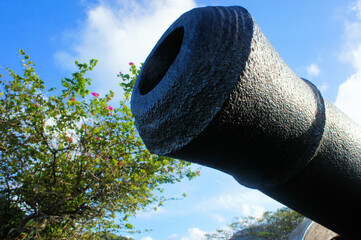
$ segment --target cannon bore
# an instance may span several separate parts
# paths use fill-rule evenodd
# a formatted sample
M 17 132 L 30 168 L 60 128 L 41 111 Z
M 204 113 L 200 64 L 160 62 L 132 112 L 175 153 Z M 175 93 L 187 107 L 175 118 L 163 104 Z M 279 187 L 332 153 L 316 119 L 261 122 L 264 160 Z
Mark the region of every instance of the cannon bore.
M 194 9 L 184 14 L 172 24 L 160 39 L 146 60 L 134 87 L 131 104 L 137 128 L 148 149 L 153 153 L 185 160 L 218 169 L 233 176 L 239 183 L 249 187 L 258 189 L 271 197 L 345 237 L 352 237 L 358 235 L 359 217 L 361 213 L 361 129 L 339 110 L 323 97 L 317 88 L 310 82 L 297 76 L 284 62 L 265 37 L 251 15 L 243 7 L 207 7 Z

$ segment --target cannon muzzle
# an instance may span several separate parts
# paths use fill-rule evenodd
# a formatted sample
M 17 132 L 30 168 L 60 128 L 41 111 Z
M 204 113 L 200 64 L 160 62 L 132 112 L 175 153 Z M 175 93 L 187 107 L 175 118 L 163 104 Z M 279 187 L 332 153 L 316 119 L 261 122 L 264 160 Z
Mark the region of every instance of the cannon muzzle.
M 318 89 L 310 82 L 297 76 L 284 62 L 265 37 L 252 17 L 243 7 L 206 7 L 194 9 L 184 14 L 170 26 L 158 42 L 146 60 L 134 87 L 131 104 L 137 128 L 148 149 L 153 153 L 185 160 L 218 169 L 233 176 L 240 184 L 258 189 L 271 197 L 345 237 L 352 237 L 358 235 L 361 212 L 361 129 L 339 110 L 322 97 Z

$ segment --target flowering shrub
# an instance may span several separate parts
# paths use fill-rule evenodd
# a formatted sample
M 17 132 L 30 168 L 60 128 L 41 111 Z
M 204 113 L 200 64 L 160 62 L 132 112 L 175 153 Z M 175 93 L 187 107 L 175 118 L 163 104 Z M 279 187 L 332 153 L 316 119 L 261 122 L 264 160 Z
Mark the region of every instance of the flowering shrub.
M 96 98 L 100 97 L 99 96 L 99 94 L 94 92 L 91 92 L 92 95 Z
M 43 82 L 35 72 L 34 66 L 25 52 L 21 51 L 24 73 L 20 75 L 7 68 L 11 80 L 0 79 L 0 223 L 1 227 L 0 238 L 37 239 L 90 239 L 109 231 L 135 231 L 127 219 L 146 206 L 156 203 L 161 204 L 165 199 L 161 195 L 160 185 L 166 183 L 175 183 L 186 177 L 190 179 L 196 176 L 198 172 L 192 171 L 189 164 L 178 160 L 153 155 L 145 147 L 137 134 L 129 105 L 129 97 L 139 70 L 134 63 L 130 64 L 130 74 L 119 74 L 125 94 L 125 99 L 116 107 L 109 104 L 115 94 L 111 91 L 103 96 L 88 89 L 92 79 L 85 78 L 85 74 L 94 68 L 98 61 L 90 60 L 89 64 L 75 62 L 79 70 L 72 74 L 72 78 L 63 78 L 61 91 L 47 90 Z M 163 169 L 175 169 L 167 172 Z

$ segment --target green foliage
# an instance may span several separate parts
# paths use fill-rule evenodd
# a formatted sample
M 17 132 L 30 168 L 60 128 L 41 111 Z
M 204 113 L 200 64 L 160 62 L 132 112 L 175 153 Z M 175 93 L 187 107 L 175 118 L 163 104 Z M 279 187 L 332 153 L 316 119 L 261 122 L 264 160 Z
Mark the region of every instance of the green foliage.
M 241 219 L 237 219 L 229 225 L 229 230 L 218 230 L 214 233 L 208 234 L 206 236 L 208 240 L 214 239 L 235 240 L 239 237 L 244 236 L 253 237 L 253 239 L 257 239 L 264 240 L 262 239 L 277 240 L 288 239 L 290 233 L 294 230 L 297 225 L 303 221 L 304 217 L 298 213 L 288 208 L 282 208 L 274 212 L 265 212 L 262 218 L 258 219 L 253 217 L 245 217 Z
M 156 192 L 161 192 L 161 184 L 178 182 L 185 177 L 191 179 L 200 173 L 192 170 L 190 164 L 182 161 L 153 155 L 145 147 L 137 134 L 129 105 L 129 97 L 139 71 L 133 63 L 130 68 L 130 74 L 119 74 L 125 93 L 125 98 L 118 107 L 109 105 L 115 93 L 111 91 L 103 97 L 89 90 L 92 81 L 84 75 L 95 67 L 97 60 L 90 60 L 89 64 L 76 62 L 78 69 L 70 78 L 65 78 L 61 81 L 62 87 L 59 91 L 54 88 L 47 90 L 43 82 L 35 72 L 34 63 L 29 60 L 29 56 L 21 50 L 24 74 L 20 75 L 7 68 L 11 80 L 0 79 L 0 220 L 1 225 L 0 238 L 23 239 L 77 239 L 81 238 L 98 239 L 111 231 L 136 232 L 134 228 L 128 220 L 129 216 L 134 216 L 137 211 L 151 204 L 162 204 L 166 199 Z
M 143 64 L 141 64 L 140 68 L 137 68 L 135 64 L 131 62 L 129 63 L 130 67 L 130 74 L 124 74 L 121 72 L 119 72 L 118 77 L 119 77 L 123 80 L 122 81 L 120 84 L 124 91 L 124 96 L 127 101 L 129 101 L 131 93 L 133 89 L 135 83 L 136 77 L 139 75 L 140 71 L 141 67 L 142 69 Z

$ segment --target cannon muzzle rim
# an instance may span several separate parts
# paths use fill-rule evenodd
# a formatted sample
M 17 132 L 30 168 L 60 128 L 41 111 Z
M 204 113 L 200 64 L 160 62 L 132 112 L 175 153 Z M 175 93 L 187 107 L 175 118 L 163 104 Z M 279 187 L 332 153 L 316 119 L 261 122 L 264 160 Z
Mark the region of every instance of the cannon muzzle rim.
M 168 28 L 148 56 L 134 86 L 131 102 L 131 108 L 136 121 L 137 128 L 149 150 L 157 154 L 165 155 L 170 152 L 180 148 L 188 143 L 203 131 L 221 108 L 229 96 L 237 82 L 249 56 L 254 22 L 247 10 L 241 7 L 211 7 L 197 8 L 185 13 Z M 219 71 L 220 68 L 228 71 Z

